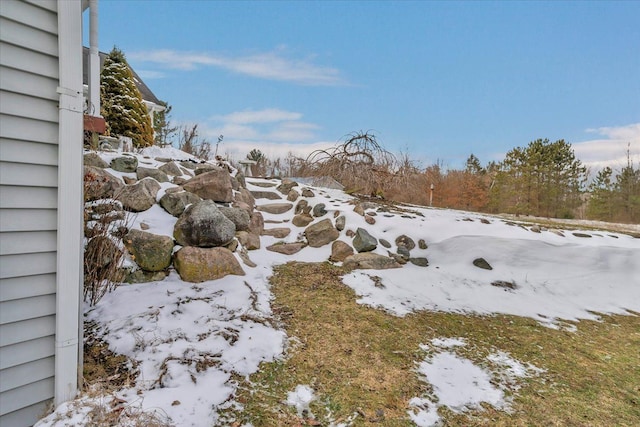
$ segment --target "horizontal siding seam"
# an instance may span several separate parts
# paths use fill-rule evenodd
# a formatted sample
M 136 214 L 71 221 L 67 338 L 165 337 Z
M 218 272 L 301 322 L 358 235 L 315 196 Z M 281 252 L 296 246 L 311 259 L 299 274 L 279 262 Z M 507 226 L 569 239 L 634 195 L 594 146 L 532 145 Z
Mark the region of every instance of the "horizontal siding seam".
M 35 26 L 23 21 L 17 20 L 11 17 L 6 15 L 2 15 L 2 18 L 13 23 L 23 26 L 27 28 L 37 30 L 38 32 L 45 33 L 54 37 L 57 39 L 58 37 L 58 32 L 56 31 L 50 31 L 45 29 L 41 27 Z M 42 9 L 45 10 L 47 9 Z

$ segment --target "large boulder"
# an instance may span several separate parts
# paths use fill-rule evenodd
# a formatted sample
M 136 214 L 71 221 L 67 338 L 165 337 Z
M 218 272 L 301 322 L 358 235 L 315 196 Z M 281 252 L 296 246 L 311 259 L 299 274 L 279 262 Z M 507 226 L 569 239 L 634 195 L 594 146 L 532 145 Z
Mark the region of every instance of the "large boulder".
M 212 200 L 203 200 L 188 207 L 179 218 L 174 227 L 174 238 L 179 245 L 185 246 L 212 247 L 223 246 L 231 242 L 235 235 L 235 224 L 223 214 Z
M 242 246 L 248 250 L 253 250 L 260 249 L 261 245 L 260 238 L 259 236 L 249 232 L 245 231 L 240 231 L 236 233 L 237 239 Z
M 168 178 L 167 174 L 156 168 L 152 168 L 138 167 L 136 170 L 136 175 L 139 180 L 143 179 L 147 177 L 151 177 L 160 183 L 165 182 L 169 182 L 169 178 Z
M 97 153 L 89 152 L 91 153 L 88 153 L 84 154 L 84 166 L 90 166 L 104 169 L 109 167 L 109 164 L 104 161 Z
M 117 198 L 122 204 L 125 210 L 133 212 L 141 212 L 150 209 L 156 202 L 156 196 L 161 187 L 159 183 L 153 179 L 149 178 L 146 178 L 134 184 L 125 186 L 120 193 Z
M 240 208 L 234 207 L 228 207 L 222 206 L 218 208 L 227 218 L 233 222 L 236 228 L 236 231 L 245 231 L 249 230 L 250 222 L 250 217 L 249 213 L 245 210 Z
M 135 172 L 138 166 L 138 161 L 136 157 L 132 156 L 123 156 L 112 159 L 110 163 L 110 167 L 115 170 L 120 172 L 129 173 Z
M 181 169 L 172 161 L 170 161 L 163 165 L 158 168 L 159 170 L 163 172 L 167 175 L 174 176 L 179 176 L 183 175 L 183 173 Z
M 182 280 L 189 282 L 197 283 L 205 281 L 218 279 L 230 274 L 237 275 L 246 275 L 240 264 L 232 252 L 225 248 L 220 247 L 212 248 L 203 248 L 188 246 L 177 251 L 174 258 L 174 265 Z
M 105 170 L 99 167 L 89 166 L 84 166 L 84 197 L 85 201 L 91 201 L 106 198 L 114 198 L 121 191 L 124 186 L 122 181 Z
M 216 169 L 202 173 L 196 176 L 183 184 L 183 188 L 187 191 L 197 194 L 201 198 L 223 203 L 228 203 L 233 201 L 233 192 L 229 173 L 226 169 L 216 168 Z
M 163 195 L 159 202 L 159 203 L 167 212 L 176 217 L 179 217 L 183 213 L 187 206 L 200 201 L 200 197 L 192 193 L 184 191 L 178 192 L 168 192 Z
M 252 234 L 261 235 L 264 230 L 264 218 L 260 212 L 253 212 L 250 217 L 249 230 Z
M 325 219 L 309 226 L 305 229 L 304 233 L 310 247 L 321 247 L 337 239 L 340 233 L 338 231 L 333 225 L 330 219 Z
M 250 191 L 245 188 L 241 188 L 238 192 L 235 193 L 234 197 L 236 202 L 241 202 L 245 203 L 249 206 L 252 211 L 255 206 L 255 199 Z
M 342 262 L 348 257 L 354 254 L 353 248 L 348 244 L 339 240 L 332 242 L 331 253 L 329 260 L 333 262 Z
M 355 236 L 353 240 L 353 245 L 357 252 L 369 252 L 375 250 L 377 246 L 377 240 L 372 236 L 363 228 L 358 228 L 356 231 Z
M 348 270 L 361 269 L 374 269 L 378 270 L 383 269 L 399 268 L 402 266 L 391 258 L 377 254 L 367 252 L 369 253 L 360 253 L 352 255 L 346 258 L 343 263 L 343 267 Z
M 132 229 L 124 236 L 123 241 L 124 245 L 131 254 L 134 260 L 143 270 L 150 271 L 160 271 L 168 268 L 171 262 L 172 252 L 174 246 L 174 242 L 172 238 L 168 236 L 157 235 L 139 230 Z
M 305 214 L 298 214 L 294 216 L 292 220 L 292 224 L 298 227 L 305 227 L 311 223 L 314 219 L 311 215 Z

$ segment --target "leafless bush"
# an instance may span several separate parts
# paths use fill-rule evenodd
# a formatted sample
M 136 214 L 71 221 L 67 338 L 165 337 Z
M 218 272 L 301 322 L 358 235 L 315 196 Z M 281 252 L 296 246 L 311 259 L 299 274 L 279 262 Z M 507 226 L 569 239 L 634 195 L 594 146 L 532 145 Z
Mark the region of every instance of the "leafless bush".
M 190 127 L 182 124 L 178 129 L 178 148 L 186 153 L 191 154 L 203 160 L 210 160 L 212 156 L 211 149 L 211 144 L 206 139 L 201 137 L 198 130 L 198 125 L 196 124 Z
M 366 132 L 357 132 L 346 137 L 344 142 L 328 150 L 317 150 L 310 154 L 306 161 L 307 169 L 302 171 L 307 175 L 320 176 L 330 176 L 342 183 L 349 192 L 376 195 L 381 195 L 384 190 L 385 182 L 394 177 L 394 169 L 396 162 L 395 156 L 380 145 L 373 134 Z
M 108 208 L 103 211 L 95 212 L 97 206 L 109 206 L 109 203 L 91 202 L 85 204 L 84 220 L 85 224 L 85 235 L 88 240 L 85 247 L 84 260 L 84 283 L 83 292 L 84 300 L 94 306 L 104 295 L 117 287 L 124 279 L 120 268 L 123 260 L 124 254 L 116 242 L 117 237 L 121 237 L 126 231 L 129 218 L 127 214 L 113 211 Z M 87 173 L 84 178 L 85 193 L 91 191 L 100 193 L 99 186 L 108 184 L 92 173 Z M 120 204 L 113 200 L 112 204 Z

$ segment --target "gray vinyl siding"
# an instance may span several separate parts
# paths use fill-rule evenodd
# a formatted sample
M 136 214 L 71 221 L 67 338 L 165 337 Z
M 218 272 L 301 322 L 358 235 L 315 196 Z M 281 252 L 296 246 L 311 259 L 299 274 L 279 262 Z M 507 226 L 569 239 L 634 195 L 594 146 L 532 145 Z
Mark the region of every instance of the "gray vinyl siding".
M 0 287 L 0 425 L 20 427 L 32 425 L 41 416 L 54 395 L 54 376 L 57 239 L 58 131 L 58 47 L 56 1 L 26 1 L 2 0 L 0 7 Z

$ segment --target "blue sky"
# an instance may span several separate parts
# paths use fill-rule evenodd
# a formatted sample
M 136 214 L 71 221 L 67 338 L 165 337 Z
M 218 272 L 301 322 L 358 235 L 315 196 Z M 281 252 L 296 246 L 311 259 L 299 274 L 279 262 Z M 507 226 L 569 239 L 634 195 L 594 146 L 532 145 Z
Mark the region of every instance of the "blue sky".
M 637 160 L 640 146 L 640 2 L 463 2 L 217 1 L 99 1 L 100 22 L 100 49 L 107 52 L 116 44 L 155 94 L 173 106 L 172 119 L 179 123 L 197 123 L 213 143 L 219 134 L 225 135 L 220 150 L 240 159 L 252 148 L 258 148 L 271 156 L 285 156 L 289 150 L 299 154 L 332 144 L 353 131 L 372 131 L 391 152 L 405 151 L 424 166 L 439 161 L 451 167 L 460 167 L 471 152 L 483 162 L 502 159 L 505 151 L 538 138 L 565 139 L 573 145 L 580 160 L 595 167 L 623 159 L 628 142 Z

